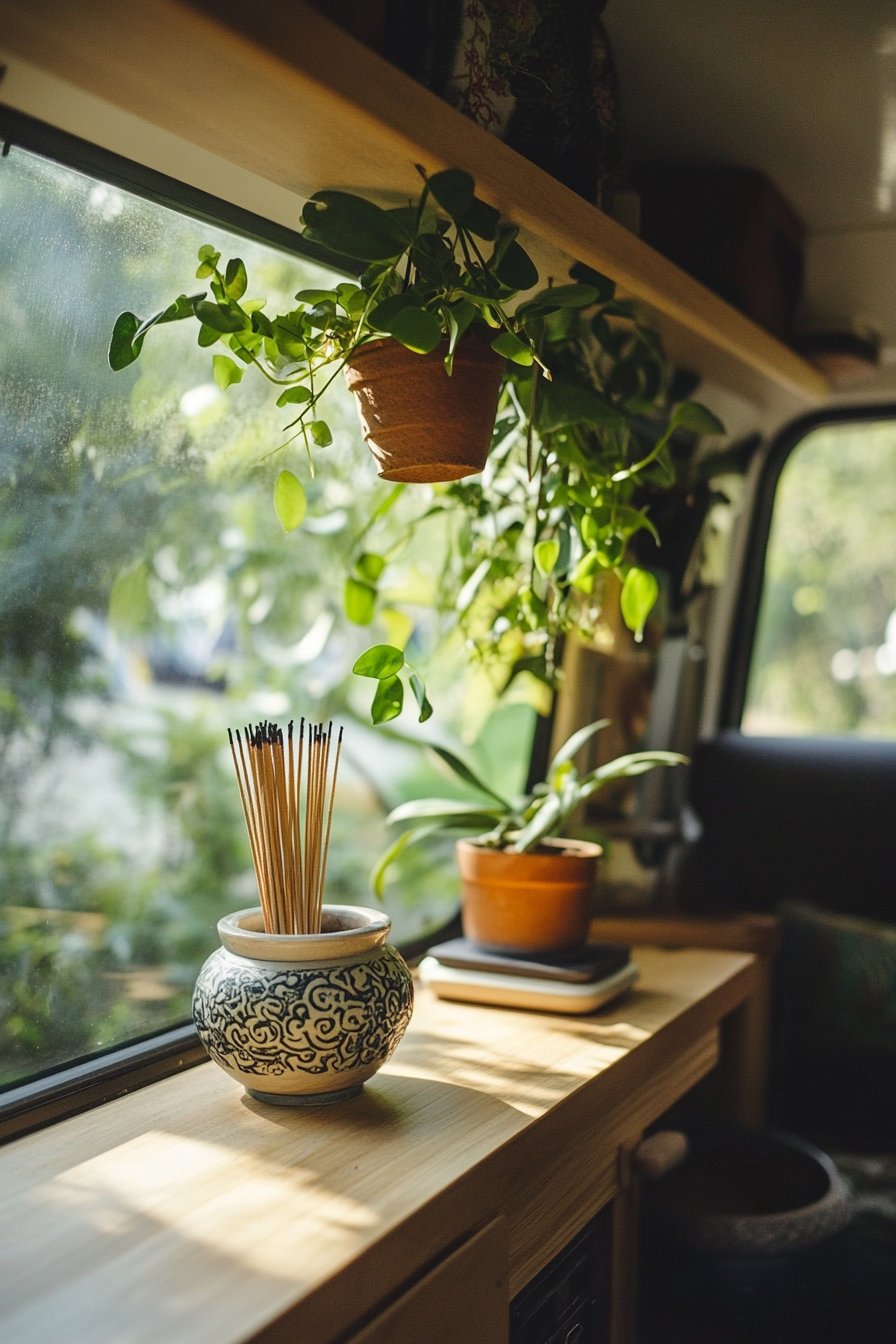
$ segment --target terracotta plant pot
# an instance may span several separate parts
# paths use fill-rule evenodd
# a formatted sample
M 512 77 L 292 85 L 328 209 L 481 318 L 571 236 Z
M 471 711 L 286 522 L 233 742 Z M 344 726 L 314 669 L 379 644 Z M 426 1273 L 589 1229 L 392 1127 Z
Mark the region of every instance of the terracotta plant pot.
M 456 851 L 462 882 L 462 922 L 465 936 L 486 950 L 510 953 L 548 953 L 578 947 L 586 942 L 594 893 L 597 860 L 602 851 L 599 845 L 582 841 L 554 839 L 544 841 L 538 853 L 515 854 L 489 848 L 475 841 L 458 840 Z
M 393 338 L 374 340 L 359 347 L 345 368 L 346 383 L 355 397 L 364 437 L 377 463 L 380 478 L 392 481 L 422 483 L 451 481 L 482 471 L 489 454 L 505 360 L 489 347 L 494 334 L 490 328 L 473 328 L 459 341 L 450 378 L 442 364 L 447 351 L 447 340 L 427 355 L 414 354 Z
M 222 945 L 202 967 L 194 990 L 193 1013 L 198 1033 L 211 1058 L 255 1099 L 281 1105 L 311 1105 L 339 1101 L 358 1094 L 364 1083 L 389 1059 L 410 1021 L 413 998 L 412 978 L 399 953 L 385 942 L 392 922 L 383 913 L 358 907 L 324 905 L 321 935 L 266 934 L 261 909 L 243 910 L 227 916 L 217 923 Z

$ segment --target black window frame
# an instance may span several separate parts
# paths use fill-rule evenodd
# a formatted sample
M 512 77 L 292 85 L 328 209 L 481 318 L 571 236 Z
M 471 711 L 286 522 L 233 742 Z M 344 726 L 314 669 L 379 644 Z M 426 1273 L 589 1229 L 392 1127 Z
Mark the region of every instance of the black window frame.
M 896 402 L 888 401 L 880 403 L 831 407 L 807 414 L 787 424 L 774 439 L 762 466 L 754 497 L 730 636 L 718 730 L 741 730 L 765 578 L 766 562 L 776 496 L 781 474 L 792 453 L 815 430 L 830 426 L 896 420 Z
M 22 1081 L 0 1086 L 0 1145 L 209 1060 L 191 1021 L 48 1068 Z M 305 240 L 299 233 L 215 196 L 107 150 L 0 103 L 0 141 L 4 158 L 13 146 L 32 152 L 63 166 L 215 226 L 225 226 L 240 235 L 347 274 L 361 275 L 363 263 L 347 259 Z M 398 946 L 408 962 L 417 961 L 434 942 L 460 934 L 459 911 L 450 921 L 427 936 Z M 540 716 L 532 756 L 547 759 L 548 743 Z

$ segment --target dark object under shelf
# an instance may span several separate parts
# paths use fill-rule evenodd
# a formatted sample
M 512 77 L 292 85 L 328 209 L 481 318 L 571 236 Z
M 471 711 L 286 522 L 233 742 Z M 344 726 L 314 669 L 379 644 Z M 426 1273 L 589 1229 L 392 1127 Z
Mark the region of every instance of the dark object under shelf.
M 604 192 L 621 182 L 622 148 L 617 79 L 608 37 L 600 19 L 605 0 L 385 0 L 384 55 L 394 64 L 591 203 L 600 204 Z
M 609 1339 L 609 1319 L 612 1205 L 607 1205 L 512 1301 L 510 1307 L 510 1344 L 606 1344 Z
M 638 174 L 636 181 L 641 197 L 641 237 L 655 249 L 780 339 L 789 340 L 803 284 L 805 225 L 770 180 L 757 170 L 735 167 L 665 169 Z

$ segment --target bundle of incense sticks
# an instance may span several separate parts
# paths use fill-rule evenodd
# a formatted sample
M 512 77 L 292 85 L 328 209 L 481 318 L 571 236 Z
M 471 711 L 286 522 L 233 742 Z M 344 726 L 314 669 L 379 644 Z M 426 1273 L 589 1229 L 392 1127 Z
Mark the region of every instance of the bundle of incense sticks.
M 295 740 L 293 721 L 289 721 L 286 737 L 277 724 L 268 722 L 253 726 L 228 734 L 251 846 L 266 932 L 285 934 L 319 934 L 337 773 L 343 733 L 339 728 L 333 769 L 329 770 L 333 726 L 307 724 L 302 720 Z

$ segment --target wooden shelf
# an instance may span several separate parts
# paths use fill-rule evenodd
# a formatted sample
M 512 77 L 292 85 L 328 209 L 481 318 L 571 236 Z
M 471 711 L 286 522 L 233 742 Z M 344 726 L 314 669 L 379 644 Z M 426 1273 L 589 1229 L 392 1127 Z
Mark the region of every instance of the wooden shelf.
M 412 1023 L 393 1060 L 349 1103 L 306 1111 L 263 1105 L 209 1062 L 0 1149 L 1 1338 L 21 1344 L 46 1344 L 63 1334 L 68 1344 L 233 1344 L 250 1339 L 266 1344 L 329 1344 L 368 1319 L 494 1218 L 506 1225 L 508 1277 L 504 1293 L 515 1295 L 621 1188 L 620 1149 L 629 1150 L 643 1130 L 716 1065 L 721 1020 L 748 1003 L 758 984 L 754 955 L 732 951 L 638 949 L 642 980 L 626 997 L 588 1017 L 573 1018 L 445 1003 L 420 990 Z
M 527 231 L 542 274 L 564 275 L 570 259 L 580 259 L 612 277 L 654 315 L 672 357 L 762 407 L 785 413 L 801 410 L 826 395 L 826 380 L 801 358 L 611 219 L 464 117 L 298 0 L 191 0 L 147 0 L 123 6 L 119 0 L 42 0 L 0 0 L 2 46 L 11 71 L 0 92 L 4 101 L 37 116 L 36 80 L 27 67 L 236 165 L 301 200 L 321 187 L 342 187 L 404 197 L 419 190 L 415 162 L 432 171 L 455 165 L 474 174 L 480 194 Z M 50 100 L 64 121 L 64 97 Z

